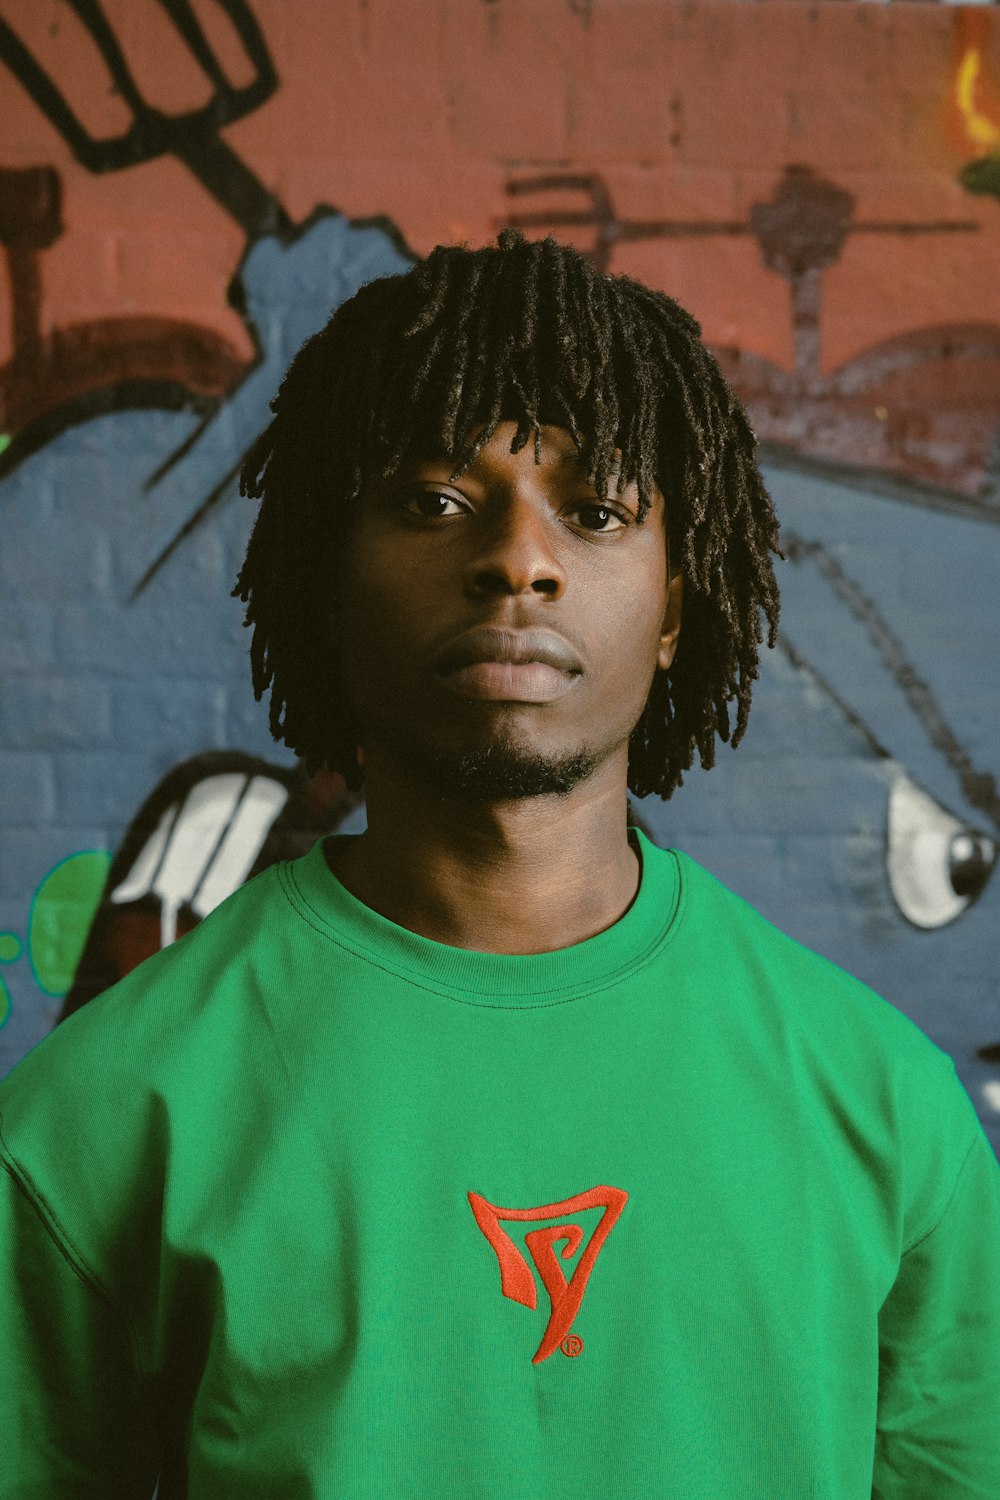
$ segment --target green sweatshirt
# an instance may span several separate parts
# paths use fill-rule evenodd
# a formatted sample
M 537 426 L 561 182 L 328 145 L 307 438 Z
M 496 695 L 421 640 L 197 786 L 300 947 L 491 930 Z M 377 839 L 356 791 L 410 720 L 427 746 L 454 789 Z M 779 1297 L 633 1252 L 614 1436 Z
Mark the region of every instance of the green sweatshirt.
M 830 1500 L 996 1500 L 1000 1493 L 1000 1168 L 949 1059 L 893 1006 L 776 930 L 694 862 L 632 831 L 643 869 L 636 901 L 612 928 L 566 949 L 526 956 L 487 954 L 430 941 L 371 911 L 336 881 L 319 842 L 305 858 L 269 867 L 185 936 L 56 1028 L 0 1083 L 0 1339 L 2 1500 L 149 1500 L 159 1473 L 159 1500 Z

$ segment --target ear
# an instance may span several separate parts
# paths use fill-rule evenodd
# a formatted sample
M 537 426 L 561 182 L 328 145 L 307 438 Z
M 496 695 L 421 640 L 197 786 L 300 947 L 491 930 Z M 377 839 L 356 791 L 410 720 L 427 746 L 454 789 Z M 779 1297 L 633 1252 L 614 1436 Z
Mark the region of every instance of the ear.
M 679 570 L 671 578 L 668 585 L 667 602 L 663 618 L 657 668 L 665 670 L 670 667 L 674 658 L 681 626 L 683 594 L 683 574 Z

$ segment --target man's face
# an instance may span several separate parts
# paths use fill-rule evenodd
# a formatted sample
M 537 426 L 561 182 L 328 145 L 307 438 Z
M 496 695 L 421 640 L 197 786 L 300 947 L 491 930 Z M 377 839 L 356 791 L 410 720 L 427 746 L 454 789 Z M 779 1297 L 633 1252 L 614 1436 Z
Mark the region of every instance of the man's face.
M 620 759 L 624 784 L 629 735 L 643 712 L 655 671 L 671 662 L 680 625 L 681 578 L 668 589 L 663 497 L 658 493 L 640 526 L 636 486 L 599 500 L 567 430 L 543 426 L 540 464 L 531 441 L 516 455 L 509 452 L 516 424 L 503 422 L 463 476 L 450 482 L 453 465 L 447 458 L 412 457 L 388 480 L 373 482 L 361 497 L 344 559 L 344 592 L 336 628 L 344 681 L 369 766 L 374 752 L 387 754 L 397 771 L 441 795 L 484 802 L 566 793 L 610 760 Z M 457 640 L 480 627 L 500 627 L 513 633 L 537 628 L 559 637 L 575 670 L 491 668 L 446 672 L 440 660 Z

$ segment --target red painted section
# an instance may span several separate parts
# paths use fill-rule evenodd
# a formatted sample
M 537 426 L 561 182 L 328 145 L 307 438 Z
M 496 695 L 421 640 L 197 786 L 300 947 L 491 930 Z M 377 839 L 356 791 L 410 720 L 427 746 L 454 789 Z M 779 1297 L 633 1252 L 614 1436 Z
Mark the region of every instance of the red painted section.
M 299 223 L 321 201 L 356 217 L 388 215 L 417 254 L 450 239 L 487 242 L 512 215 L 592 214 L 592 222 L 548 227 L 679 298 L 701 319 L 710 343 L 793 370 L 793 286 L 767 265 L 748 225 L 755 205 L 771 203 L 789 166 L 800 165 L 854 198 L 853 223 L 835 260 L 822 270 L 816 316 L 819 368 L 826 375 L 888 340 L 918 336 L 937 326 L 1000 325 L 1000 197 L 966 191 L 956 179 L 964 164 L 987 149 L 967 128 L 955 96 L 956 71 L 970 39 L 981 51 L 976 107 L 990 119 L 1000 92 L 1000 13 L 931 3 L 771 0 L 752 5 L 706 0 L 264 0 L 252 4 L 279 78 L 270 98 L 222 130 L 224 140 Z M 63 232 L 32 256 L 7 250 L 0 279 L 19 280 L 40 336 L 109 319 L 167 319 L 203 332 L 202 349 L 218 351 L 216 382 L 252 354 L 246 330 L 225 295 L 246 240 L 239 226 L 178 158 L 165 156 L 101 175 L 86 170 L 18 83 L 0 66 L 4 168 L 54 167 L 61 183 Z M 117 135 L 128 126 L 128 106 L 109 86 L 105 65 L 68 5 L 26 6 L 0 0 L 0 9 L 97 138 Z M 154 0 L 109 0 L 105 7 L 144 95 L 168 114 L 191 110 L 208 100 L 208 82 Z M 867 459 L 974 489 L 997 400 L 991 364 L 965 380 L 960 459 L 922 460 L 866 435 Z M 244 50 L 218 6 L 198 6 L 217 56 L 236 86 L 253 75 Z M 603 232 L 593 222 L 593 195 L 567 185 L 528 189 L 532 178 L 584 175 L 594 178 L 608 205 Z M 922 374 L 919 402 L 956 402 L 952 370 Z M 0 323 L 0 365 L 10 360 L 16 316 Z M 746 391 L 763 436 L 770 418 L 751 385 Z M 891 408 L 892 391 L 879 390 L 868 404 Z

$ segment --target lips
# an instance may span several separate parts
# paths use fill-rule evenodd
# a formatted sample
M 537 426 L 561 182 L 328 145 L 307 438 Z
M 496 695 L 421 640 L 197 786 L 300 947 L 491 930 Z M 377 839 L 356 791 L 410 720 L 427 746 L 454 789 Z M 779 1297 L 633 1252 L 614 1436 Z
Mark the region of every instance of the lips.
M 442 675 L 476 663 L 497 662 L 516 664 L 542 663 L 566 673 L 582 673 L 582 664 L 570 645 L 563 637 L 552 631 L 539 628 L 516 630 L 492 626 L 480 626 L 468 631 L 449 643 L 436 660 L 436 670 Z
M 473 663 L 453 670 L 442 676 L 442 685 L 459 698 L 506 703 L 551 704 L 565 697 L 580 679 L 580 673 L 570 673 L 541 662 L 517 663 L 489 661 Z

